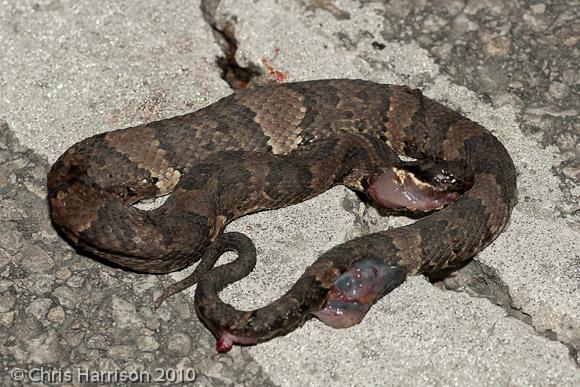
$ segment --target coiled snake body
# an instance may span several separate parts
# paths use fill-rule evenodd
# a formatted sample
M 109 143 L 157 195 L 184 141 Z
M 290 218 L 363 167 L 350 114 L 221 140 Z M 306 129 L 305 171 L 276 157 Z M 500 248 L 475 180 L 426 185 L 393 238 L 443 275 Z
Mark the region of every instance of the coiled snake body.
M 437 192 L 433 187 L 427 189 L 433 198 L 421 194 L 400 207 L 428 211 L 453 203 L 407 226 L 363 236 L 333 248 L 318 259 L 283 297 L 267 306 L 247 313 L 220 302 L 216 292 L 252 269 L 252 258 L 208 271 L 213 262 L 201 270 L 195 300 L 197 313 L 218 338 L 218 350 L 228 350 L 233 343 L 250 344 L 266 340 L 295 328 L 313 313 L 325 321 L 325 308 L 367 306 L 402 282 L 405 276 L 453 267 L 477 254 L 501 233 L 516 202 L 516 171 L 506 149 L 489 131 L 454 111 L 404 86 L 383 85 L 361 80 L 322 80 L 264 86 L 232 95 L 196 112 L 128 129 L 118 130 L 94 136 L 72 146 L 53 164 L 47 180 L 52 221 L 75 246 L 118 265 L 138 272 L 165 273 L 186 267 L 204 256 L 217 257 L 223 250 L 234 249 L 250 257 L 255 254 L 250 241 L 238 234 L 221 234 L 227 222 L 251 212 L 286 206 L 310 198 L 339 183 L 367 193 L 377 202 L 390 201 L 390 193 L 381 189 L 382 180 L 399 183 L 411 191 L 428 186 L 420 178 L 423 159 L 429 170 L 453 169 L 459 180 L 469 175 L 464 195 Z M 164 205 L 150 212 L 130 206 L 137 200 L 172 193 Z M 402 163 L 395 153 L 417 158 L 417 163 Z M 363 279 L 356 289 L 350 288 L 354 277 Z M 365 288 L 371 296 L 359 297 L 359 288 Z M 330 318 L 331 325 L 352 325 Z M 453 191 L 456 178 L 444 182 Z M 353 302 L 344 294 L 358 293 Z

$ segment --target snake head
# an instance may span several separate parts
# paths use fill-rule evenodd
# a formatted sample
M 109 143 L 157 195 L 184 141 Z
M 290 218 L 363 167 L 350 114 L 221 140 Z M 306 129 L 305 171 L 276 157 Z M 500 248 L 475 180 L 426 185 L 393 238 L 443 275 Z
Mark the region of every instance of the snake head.
M 463 192 L 470 188 L 473 184 L 474 175 L 471 169 L 465 162 L 459 161 L 433 160 L 423 160 L 421 161 L 405 162 L 400 164 L 398 168 L 412 175 L 421 182 L 427 185 L 431 189 L 434 194 L 438 193 L 455 192 Z
M 389 265 L 377 258 L 367 258 L 355 262 L 350 269 L 338 277 L 334 282 L 325 304 L 322 309 L 313 314 L 326 325 L 336 328 L 346 328 L 359 323 L 376 300 L 392 290 L 404 281 L 406 273 L 399 265 Z
M 378 207 L 392 209 L 404 209 L 416 212 L 427 212 L 439 209 L 455 201 L 468 189 L 473 185 L 473 174 L 466 164 L 458 161 L 428 161 L 424 162 L 405 162 L 393 167 L 385 169 L 380 173 L 370 177 L 367 183 L 367 193 Z

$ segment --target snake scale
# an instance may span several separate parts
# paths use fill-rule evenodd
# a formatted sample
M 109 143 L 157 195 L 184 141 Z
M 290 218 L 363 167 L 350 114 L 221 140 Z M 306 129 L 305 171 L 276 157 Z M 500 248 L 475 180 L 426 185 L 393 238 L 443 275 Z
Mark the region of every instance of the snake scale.
M 165 273 L 181 269 L 204 257 L 189 284 L 199 281 L 195 299 L 197 313 L 218 339 L 217 350 L 226 351 L 234 344 L 254 344 L 291 331 L 314 315 L 333 326 L 348 326 L 359 321 L 372 303 L 401 283 L 407 276 L 456 267 L 490 244 L 506 226 L 517 197 L 515 165 L 504 147 L 487 129 L 407 86 L 384 85 L 362 80 L 335 79 L 268 85 L 237 92 L 195 112 L 131 128 L 117 130 L 93 136 L 72 146 L 55 162 L 48 175 L 48 196 L 53 222 L 74 246 L 116 265 L 138 272 Z M 290 205 L 311 198 L 339 183 L 361 192 L 385 207 L 431 212 L 410 225 L 371 234 L 348 241 L 324 253 L 280 299 L 254 311 L 239 311 L 221 301 L 217 294 L 221 289 L 251 271 L 256 258 L 252 242 L 239 233 L 222 233 L 226 224 L 245 214 Z M 170 193 L 167 201 L 158 208 L 147 212 L 131 205 L 137 201 Z M 230 264 L 212 268 L 214 262 L 224 250 L 238 251 L 240 257 Z M 394 191 L 408 202 L 393 205 L 391 197 Z M 403 154 L 418 161 L 401 162 L 397 155 Z

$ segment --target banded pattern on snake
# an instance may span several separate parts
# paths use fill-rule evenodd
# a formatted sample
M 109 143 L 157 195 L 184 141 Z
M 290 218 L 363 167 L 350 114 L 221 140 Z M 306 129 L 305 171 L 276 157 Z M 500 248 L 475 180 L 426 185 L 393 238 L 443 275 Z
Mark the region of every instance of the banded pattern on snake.
M 218 351 L 228 350 L 234 344 L 255 344 L 292 330 L 314 315 L 333 326 L 348 326 L 359 321 L 372 303 L 401 283 L 407 275 L 431 272 L 455 266 L 477 254 L 501 233 L 516 202 L 516 171 L 508 152 L 488 130 L 454 111 L 405 86 L 384 85 L 362 80 L 337 79 L 269 85 L 233 94 L 195 112 L 131 128 L 100 134 L 73 145 L 53 164 L 47 180 L 52 221 L 75 246 L 119 266 L 139 272 L 165 273 L 181 269 L 204 257 L 190 280 L 172 287 L 163 297 L 199 280 L 194 303 L 200 317 L 218 338 Z M 251 270 L 256 257 L 250 240 L 239 234 L 221 234 L 226 224 L 245 214 L 290 205 L 310 198 L 339 183 L 367 194 L 376 205 L 389 208 L 433 212 L 413 224 L 360 237 L 337 246 L 321 256 L 283 297 L 260 309 L 244 312 L 222 303 L 216 293 Z M 170 194 L 168 199 L 160 208 L 147 212 L 130 205 L 142 199 Z M 227 249 L 239 251 L 241 257 L 231 264 L 211 269 L 214 260 Z M 398 153 L 414 158 L 417 162 L 401 162 Z

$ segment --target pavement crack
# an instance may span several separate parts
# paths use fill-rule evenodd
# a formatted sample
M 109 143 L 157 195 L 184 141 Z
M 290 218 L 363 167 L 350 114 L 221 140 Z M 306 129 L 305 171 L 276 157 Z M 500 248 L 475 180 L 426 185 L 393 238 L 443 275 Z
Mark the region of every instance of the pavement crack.
M 207 24 L 211 27 L 216 41 L 223 51 L 223 56 L 216 56 L 216 64 L 221 71 L 221 76 L 228 84 L 232 90 L 240 90 L 252 87 L 259 82 L 255 82 L 255 79 L 263 75 L 263 73 L 258 65 L 251 63 L 244 67 L 237 62 L 236 55 L 238 49 L 239 43 L 235 35 L 235 28 L 236 16 L 231 16 L 223 21 L 219 21 L 217 15 L 217 10 L 221 0 L 202 0 L 200 6 L 203 18 Z
M 439 273 L 430 277 L 431 282 L 438 287 L 453 291 L 465 293 L 472 297 L 485 298 L 504 309 L 509 317 L 515 318 L 532 327 L 537 334 L 565 345 L 568 349 L 569 355 L 579 368 L 580 366 L 580 349 L 573 344 L 560 339 L 555 331 L 549 329 L 541 331 L 533 324 L 533 316 L 515 305 L 510 293 L 508 285 L 502 279 L 499 274 L 493 267 L 487 265 L 477 260 L 473 260 L 461 268 L 453 272 Z

